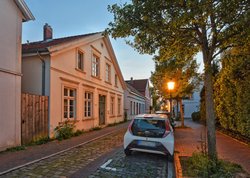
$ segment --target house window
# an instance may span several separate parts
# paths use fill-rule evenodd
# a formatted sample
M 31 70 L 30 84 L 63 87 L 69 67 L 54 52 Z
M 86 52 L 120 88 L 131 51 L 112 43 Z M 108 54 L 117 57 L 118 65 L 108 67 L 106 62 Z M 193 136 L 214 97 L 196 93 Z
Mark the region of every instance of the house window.
M 134 105 L 133 109 L 133 113 L 135 116 L 136 112 L 136 104 L 137 103 L 133 102 L 133 107 Z
M 65 88 L 64 89 L 64 118 L 67 119 L 74 119 L 76 114 L 76 91 L 75 89 Z
M 130 114 L 133 115 L 133 103 L 134 102 L 130 101 Z
M 118 98 L 118 115 L 121 115 L 121 98 Z
M 105 76 L 106 74 L 105 79 L 106 82 L 110 82 L 111 80 L 110 81 L 111 75 L 111 66 L 110 65 L 106 63 L 106 72 Z
M 100 75 L 100 60 L 97 56 L 93 55 L 92 62 L 92 76 L 99 77 Z
M 114 99 L 116 98 L 112 97 L 111 96 L 110 107 L 110 114 L 113 115 L 114 115 Z
M 82 70 L 83 72 L 84 68 L 84 60 L 83 62 L 84 58 L 84 54 L 80 51 L 78 49 L 77 54 L 77 69 Z
M 93 93 L 87 92 L 85 92 L 84 101 L 85 106 L 84 109 L 84 117 L 92 117 L 93 103 Z
M 118 86 L 118 77 L 115 73 L 115 86 Z

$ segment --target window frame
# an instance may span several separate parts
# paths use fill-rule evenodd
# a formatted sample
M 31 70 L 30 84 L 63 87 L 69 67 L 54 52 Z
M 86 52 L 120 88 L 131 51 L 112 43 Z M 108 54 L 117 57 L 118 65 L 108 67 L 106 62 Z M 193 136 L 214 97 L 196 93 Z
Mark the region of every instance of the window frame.
M 69 87 L 65 86 L 64 85 L 63 92 L 63 119 L 65 120 L 69 119 L 71 120 L 75 120 L 76 118 L 76 114 L 77 112 L 76 113 L 77 106 L 76 108 L 77 96 L 77 90 L 74 88 Z M 66 112 L 65 109 L 65 99 L 66 101 L 66 105 L 67 103 L 66 108 Z M 67 90 L 67 95 L 65 95 L 65 90 Z M 73 96 L 71 96 L 71 91 L 73 91 Z M 71 111 L 71 106 L 73 106 L 73 111 Z M 73 112 L 73 117 L 71 117 L 71 112 Z M 73 105 L 70 104 L 71 101 L 73 101 Z M 66 118 L 65 116 L 65 111 L 67 116 Z
M 76 59 L 77 57 L 76 62 L 76 69 L 81 70 L 79 71 L 84 71 L 84 52 L 82 50 L 78 49 L 77 50 L 77 54 L 76 57 L 77 55 Z M 79 54 L 83 55 L 82 56 L 81 62 L 81 66 L 79 68 Z
M 111 83 L 111 65 L 107 63 L 106 62 L 105 69 L 105 80 L 106 82 Z
M 117 106 L 118 106 L 117 110 L 117 114 L 120 115 L 121 115 L 121 99 L 120 96 L 117 100 Z
M 93 100 L 94 102 L 93 98 L 94 96 L 93 92 L 87 91 L 85 91 L 84 94 L 84 105 L 83 112 L 84 110 L 83 115 L 83 117 L 87 119 L 92 118 L 93 116 Z M 88 97 L 86 99 L 86 93 Z M 90 99 L 89 97 L 90 95 Z
M 98 55 L 94 54 L 92 55 L 91 68 L 91 74 L 93 77 L 100 78 L 100 57 Z
M 110 98 L 110 115 L 113 116 L 115 115 L 115 98 L 116 97 L 112 96 Z

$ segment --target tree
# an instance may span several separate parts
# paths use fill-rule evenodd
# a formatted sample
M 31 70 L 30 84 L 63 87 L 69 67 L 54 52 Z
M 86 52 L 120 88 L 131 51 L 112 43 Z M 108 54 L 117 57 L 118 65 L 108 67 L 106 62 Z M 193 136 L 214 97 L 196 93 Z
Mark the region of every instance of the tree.
M 153 54 L 159 52 L 166 59 L 171 59 L 172 56 L 180 53 L 184 53 L 189 55 L 193 55 L 200 51 L 202 52 L 203 60 L 205 68 L 204 80 L 206 99 L 206 117 L 208 132 L 207 131 L 208 143 L 208 154 L 211 159 L 217 159 L 215 129 L 215 117 L 213 97 L 213 87 L 211 67 L 211 62 L 217 58 L 222 52 L 234 45 L 241 45 L 240 41 L 249 33 L 250 13 L 248 0 L 160 0 L 133 0 L 128 4 L 119 5 L 115 4 L 108 7 L 109 11 L 114 14 L 114 21 L 109 23 L 109 28 L 105 29 L 107 33 L 112 35 L 113 38 L 120 38 L 133 37 L 133 41 L 128 41 L 128 43 L 141 53 Z
M 248 41 L 248 54 L 244 56 L 244 48 L 236 49 L 237 48 L 232 49 L 223 55 L 222 60 L 222 68 L 216 80 L 215 85 L 215 96 L 216 110 L 218 122 L 222 127 L 228 130 L 241 135 L 245 136 L 246 138 L 250 138 L 250 92 L 250 59 L 249 50 L 250 44 Z
M 157 92 L 157 89 L 156 91 L 154 87 L 150 87 L 150 91 L 152 98 L 152 107 L 153 111 L 155 111 L 160 110 L 160 106 L 157 102 L 159 98 L 159 96 Z
M 199 75 L 197 72 L 197 66 L 196 62 L 193 58 L 189 58 L 185 60 L 176 57 L 169 60 L 163 60 L 160 62 L 156 60 L 155 71 L 151 76 L 151 80 L 154 86 L 154 87 L 162 97 L 165 100 L 170 98 L 170 94 L 168 91 L 167 86 L 167 82 L 173 79 L 175 83 L 175 87 L 173 92 L 171 92 L 173 98 L 175 98 L 180 105 L 180 107 L 181 126 L 184 127 L 184 115 L 182 107 L 182 99 L 187 97 L 191 94 L 192 94 L 194 90 L 199 83 Z M 160 55 L 155 58 L 160 59 Z

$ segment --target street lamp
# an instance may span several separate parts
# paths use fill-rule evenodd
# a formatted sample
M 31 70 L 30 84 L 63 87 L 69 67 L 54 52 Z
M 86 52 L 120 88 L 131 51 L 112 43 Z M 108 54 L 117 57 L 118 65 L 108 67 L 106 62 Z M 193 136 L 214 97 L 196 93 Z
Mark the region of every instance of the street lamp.
M 173 118 L 172 105 L 172 99 L 171 90 L 173 90 L 175 85 L 175 82 L 171 81 L 170 80 L 167 84 L 169 92 L 170 92 L 170 117 Z

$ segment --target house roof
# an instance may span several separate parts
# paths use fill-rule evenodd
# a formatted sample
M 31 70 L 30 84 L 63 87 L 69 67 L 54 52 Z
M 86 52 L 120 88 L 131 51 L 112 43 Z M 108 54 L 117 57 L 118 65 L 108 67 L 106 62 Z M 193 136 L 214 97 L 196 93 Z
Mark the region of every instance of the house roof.
M 145 91 L 147 87 L 148 83 L 148 79 L 141 79 L 137 80 L 129 80 L 124 82 L 128 83 L 137 90 L 142 93 L 145 94 Z
M 127 87 L 131 92 L 135 93 L 140 96 L 143 97 L 145 96 L 143 95 L 137 90 L 132 86 L 128 83 L 130 82 L 125 81 L 127 82 L 125 82 Z
M 23 21 L 25 22 L 31 20 L 35 20 L 35 18 L 30 10 L 24 0 L 15 0 L 15 2 L 18 7 L 22 13 L 24 18 Z
M 109 52 L 114 63 L 114 66 L 118 76 L 121 82 L 122 88 L 125 89 L 126 87 L 119 65 L 117 60 L 111 43 L 108 36 L 103 35 L 103 32 L 94 32 L 96 33 L 92 33 L 86 34 L 73 36 L 47 40 L 43 41 L 39 41 L 30 43 L 23 44 L 22 47 L 22 51 L 23 55 L 37 55 L 37 53 L 45 52 L 45 54 L 54 55 L 58 54 L 61 50 L 61 52 L 65 49 L 71 48 L 73 47 L 69 44 L 75 43 L 79 43 L 77 45 L 83 41 L 88 41 L 88 42 L 97 40 L 103 38 L 104 42 L 106 45 Z
M 73 36 L 60 38 L 53 39 L 45 41 L 40 41 L 29 43 L 24 44 L 22 45 L 22 49 L 23 53 L 35 52 L 40 51 L 47 51 L 47 48 L 50 47 L 65 43 L 73 41 L 79 39 L 84 39 L 82 38 L 87 37 L 98 34 L 100 34 L 103 32 L 95 32 L 97 33 L 92 33 L 80 35 Z

